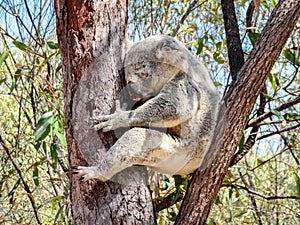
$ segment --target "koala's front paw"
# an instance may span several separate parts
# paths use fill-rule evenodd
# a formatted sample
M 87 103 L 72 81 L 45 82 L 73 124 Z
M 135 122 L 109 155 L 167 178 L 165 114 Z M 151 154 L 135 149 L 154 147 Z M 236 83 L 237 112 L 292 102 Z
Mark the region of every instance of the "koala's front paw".
M 114 128 L 114 123 L 115 119 L 114 116 L 116 114 L 113 114 L 109 115 L 103 115 L 95 117 L 92 117 L 91 120 L 94 121 L 95 125 L 92 127 L 96 130 L 103 130 L 103 132 L 107 132 L 113 130 Z
M 81 176 L 80 179 L 81 180 L 85 181 L 91 179 L 96 179 L 103 182 L 107 181 L 107 179 L 99 174 L 98 168 L 96 167 L 87 167 L 79 166 L 75 166 L 73 167 L 72 168 L 72 172 L 73 174 L 77 174 Z
M 93 117 L 90 119 L 95 123 L 94 128 L 96 130 L 101 130 L 102 128 L 103 132 L 106 132 L 111 131 L 121 127 L 125 127 L 127 126 L 126 122 L 128 119 L 128 112 L 122 110 L 122 109 L 120 106 L 120 102 L 118 101 L 116 101 L 116 110 L 113 114 L 107 115 L 101 115 Z

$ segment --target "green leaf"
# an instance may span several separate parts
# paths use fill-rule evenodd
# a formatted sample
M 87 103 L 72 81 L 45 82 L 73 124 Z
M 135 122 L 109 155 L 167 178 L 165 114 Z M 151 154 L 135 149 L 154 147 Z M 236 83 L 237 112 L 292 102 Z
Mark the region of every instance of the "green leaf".
M 222 204 L 221 199 L 219 195 L 218 194 L 215 202 L 216 205 Z
M 198 40 L 197 46 L 198 44 L 196 55 L 198 55 L 202 52 L 204 45 L 204 37 L 200 38 Z
M 223 180 L 223 184 L 228 184 L 226 185 L 231 184 L 232 184 L 232 183 L 229 178 L 228 176 L 225 176 Z
M 51 199 L 53 209 L 55 209 L 60 201 L 65 199 L 66 198 L 62 195 L 60 195 L 53 197 L 52 200 Z
M 47 63 L 55 54 L 56 53 L 53 53 L 45 59 L 38 67 L 38 71 L 40 71 Z
M 224 85 L 220 82 L 214 81 L 216 82 L 213 82 L 216 87 L 222 86 Z
M 58 74 L 62 67 L 61 63 L 60 62 L 55 70 L 55 74 L 58 79 Z
M 40 146 L 41 146 L 41 142 L 39 141 L 37 142 L 36 143 L 34 146 L 35 149 L 38 150 L 39 150 Z
M 215 52 L 213 55 L 214 60 L 218 63 L 221 64 L 223 64 L 225 61 L 222 56 L 221 56 L 219 52 Z
M 280 119 L 284 120 L 284 116 L 281 114 L 282 113 L 274 109 L 269 110 Z
M 60 216 L 63 209 L 61 206 L 60 206 L 57 212 L 55 217 L 54 222 L 53 224 L 57 224 L 57 222 L 59 218 L 59 216 Z
M 294 176 L 296 184 L 296 190 L 295 191 L 298 196 L 300 196 L 300 178 L 297 173 L 294 173 Z
M 0 68 L 2 64 L 5 60 L 6 60 L 9 55 L 9 51 L 10 52 L 8 49 L 7 51 L 3 52 L 0 57 Z
M 47 144 L 44 140 L 42 143 L 42 148 L 45 154 L 47 154 Z
M 215 225 L 216 224 L 213 217 L 210 217 L 208 225 Z
M 267 2 L 265 1 L 264 0 L 261 4 L 267 9 L 269 9 L 269 6 Z
M 242 0 L 241 4 L 240 2 L 241 6 L 244 6 L 247 2 L 248 4 L 248 0 Z
M 229 188 L 229 194 L 228 192 L 229 196 L 230 201 L 232 198 L 233 193 L 233 189 L 231 188 Z
M 218 51 L 220 50 L 222 46 L 222 42 L 218 42 L 217 44 L 216 42 L 216 47 Z
M 15 74 L 12 79 L 12 83 L 10 88 L 10 92 L 12 92 L 16 87 L 17 82 L 20 77 L 22 69 L 20 68 L 18 68 L 15 73 Z
M 6 78 L 2 79 L 0 81 L 0 85 L 6 81 Z
M 27 52 L 32 51 L 30 47 L 23 43 L 16 40 L 14 41 L 13 42 L 13 43 L 16 47 L 25 52 Z
M 265 93 L 263 93 L 263 96 L 268 99 L 271 100 L 273 100 L 273 97 L 272 96 Z
M 248 33 L 248 35 L 252 45 L 254 46 L 256 43 L 258 39 L 260 34 L 255 32 L 251 32 L 253 33 Z
M 294 112 L 288 112 L 283 115 L 283 116 L 285 120 L 294 119 L 296 119 L 300 117 L 300 115 L 298 113 Z
M 53 50 L 58 49 L 58 43 L 52 41 L 48 41 L 47 44 L 48 45 L 50 49 L 55 49 Z
M 244 148 L 245 137 L 244 132 L 240 140 L 238 148 L 238 152 L 237 153 L 239 154 L 243 152 Z
M 261 169 L 263 165 L 261 165 L 262 163 L 264 162 L 262 158 L 258 157 L 257 156 L 257 160 L 255 161 L 257 161 L 257 165 L 260 165 L 259 168 Z
M 278 74 L 269 74 L 269 75 L 268 77 L 271 84 L 272 88 L 275 94 L 277 91 L 277 86 L 279 85 L 279 81 L 277 75 Z
M 275 8 L 277 4 L 276 0 L 271 0 L 271 4 L 273 8 Z
M 175 185 L 176 189 L 180 189 L 180 190 L 184 191 L 184 188 L 186 180 L 186 176 L 182 175 L 173 175 L 174 181 L 175 181 Z
M 67 146 L 66 139 L 64 134 L 57 132 L 59 131 L 54 130 L 55 134 L 60 141 L 60 142 L 63 147 L 66 147 Z
M 283 54 L 287 60 L 291 63 L 296 66 L 299 66 L 299 58 L 296 57 L 295 53 L 294 53 L 289 49 L 284 49 Z
M 55 116 L 54 123 L 53 122 L 54 133 L 60 141 L 62 146 L 67 146 L 66 139 L 64 134 L 64 130 L 63 123 L 60 118 L 59 116 Z
M 43 139 L 49 134 L 50 130 L 50 125 L 52 124 L 53 120 L 53 110 L 42 115 L 37 124 L 35 134 L 37 140 L 41 140 Z
M 38 164 L 34 164 L 33 175 L 34 184 L 37 186 L 39 186 L 39 175 L 38 168 Z
M 51 146 L 51 151 L 50 153 L 52 158 L 54 162 L 53 165 L 56 170 L 58 163 L 58 157 L 57 148 L 56 144 L 52 143 Z

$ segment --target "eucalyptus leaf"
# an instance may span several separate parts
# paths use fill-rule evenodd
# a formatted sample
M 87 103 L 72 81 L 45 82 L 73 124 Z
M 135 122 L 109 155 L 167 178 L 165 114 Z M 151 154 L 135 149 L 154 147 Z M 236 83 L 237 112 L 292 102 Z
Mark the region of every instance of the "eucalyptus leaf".
M 27 52 L 32 51 L 30 47 L 22 42 L 15 40 L 14 39 L 13 43 L 16 47 L 25 52 Z
M 34 184 L 37 186 L 39 186 L 39 177 L 38 164 L 35 164 L 33 168 L 33 176 Z
M 6 51 L 4 51 L 0 56 L 0 68 L 1 66 L 6 59 L 8 58 L 9 54 L 10 51 L 8 50 Z
M 50 125 L 52 124 L 53 120 L 53 110 L 42 115 L 37 124 L 35 134 L 37 140 L 41 140 L 43 139 L 49 134 L 50 130 Z
M 293 52 L 289 49 L 284 49 L 283 54 L 286 59 L 291 63 L 296 66 L 299 66 L 299 58 L 297 58 L 294 52 Z
M 296 184 L 296 190 L 295 191 L 298 196 L 300 196 L 300 178 L 296 172 L 295 171 L 294 176 Z

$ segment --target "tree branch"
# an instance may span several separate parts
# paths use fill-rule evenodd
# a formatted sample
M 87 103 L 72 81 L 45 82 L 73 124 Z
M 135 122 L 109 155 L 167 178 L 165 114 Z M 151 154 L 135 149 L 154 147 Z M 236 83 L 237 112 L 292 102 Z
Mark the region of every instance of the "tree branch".
M 232 187 L 240 189 L 245 190 L 250 194 L 255 195 L 262 198 L 266 200 L 270 200 L 283 199 L 292 199 L 299 200 L 300 198 L 300 196 L 293 196 L 295 195 L 287 196 L 280 196 L 276 195 L 272 196 L 267 196 L 256 191 L 240 185 L 225 184 L 227 185 L 221 185 L 224 187 Z
M 263 135 L 257 138 L 257 140 L 259 140 L 264 139 L 277 134 L 281 134 L 281 133 L 293 130 L 299 127 L 300 127 L 300 124 L 296 124 L 298 125 L 291 126 L 291 127 L 280 130 L 274 132 L 268 133 L 270 134 Z
M 247 127 L 252 127 L 259 126 L 260 122 L 261 122 L 267 118 L 268 118 L 275 114 L 272 112 L 268 112 L 258 117 L 254 120 L 248 123 Z M 279 112 L 290 107 L 299 103 L 300 103 L 300 94 L 298 97 L 293 100 L 278 107 L 273 110 L 275 111 L 279 111 Z
M 232 80 L 236 80 L 238 72 L 242 67 L 244 63 L 244 55 L 242 49 L 242 44 L 240 38 L 238 25 L 235 12 L 235 8 L 233 0 L 221 0 L 221 4 L 223 13 L 223 18 L 225 27 L 226 35 L 226 39 L 228 51 L 228 55 L 231 75 L 232 75 Z
M 163 200 L 154 199 L 154 201 L 156 212 L 158 212 L 175 204 L 183 199 L 183 193 L 179 193 L 179 194 L 175 200 L 174 199 L 174 194 L 175 194 L 174 192 L 172 193 L 167 196 L 163 198 Z M 175 192 L 177 192 L 176 190 Z

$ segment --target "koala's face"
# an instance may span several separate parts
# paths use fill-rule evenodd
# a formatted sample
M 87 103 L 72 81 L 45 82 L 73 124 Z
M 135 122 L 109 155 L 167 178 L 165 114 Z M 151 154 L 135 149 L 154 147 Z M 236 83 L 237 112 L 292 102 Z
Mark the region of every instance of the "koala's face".
M 146 100 L 157 95 L 163 86 L 181 70 L 183 70 L 184 64 L 186 61 L 184 51 L 188 51 L 183 47 L 173 38 L 164 36 L 155 36 L 146 39 L 133 45 L 126 54 L 125 63 L 125 78 L 128 86 L 129 92 L 133 100 L 139 101 L 142 100 Z

